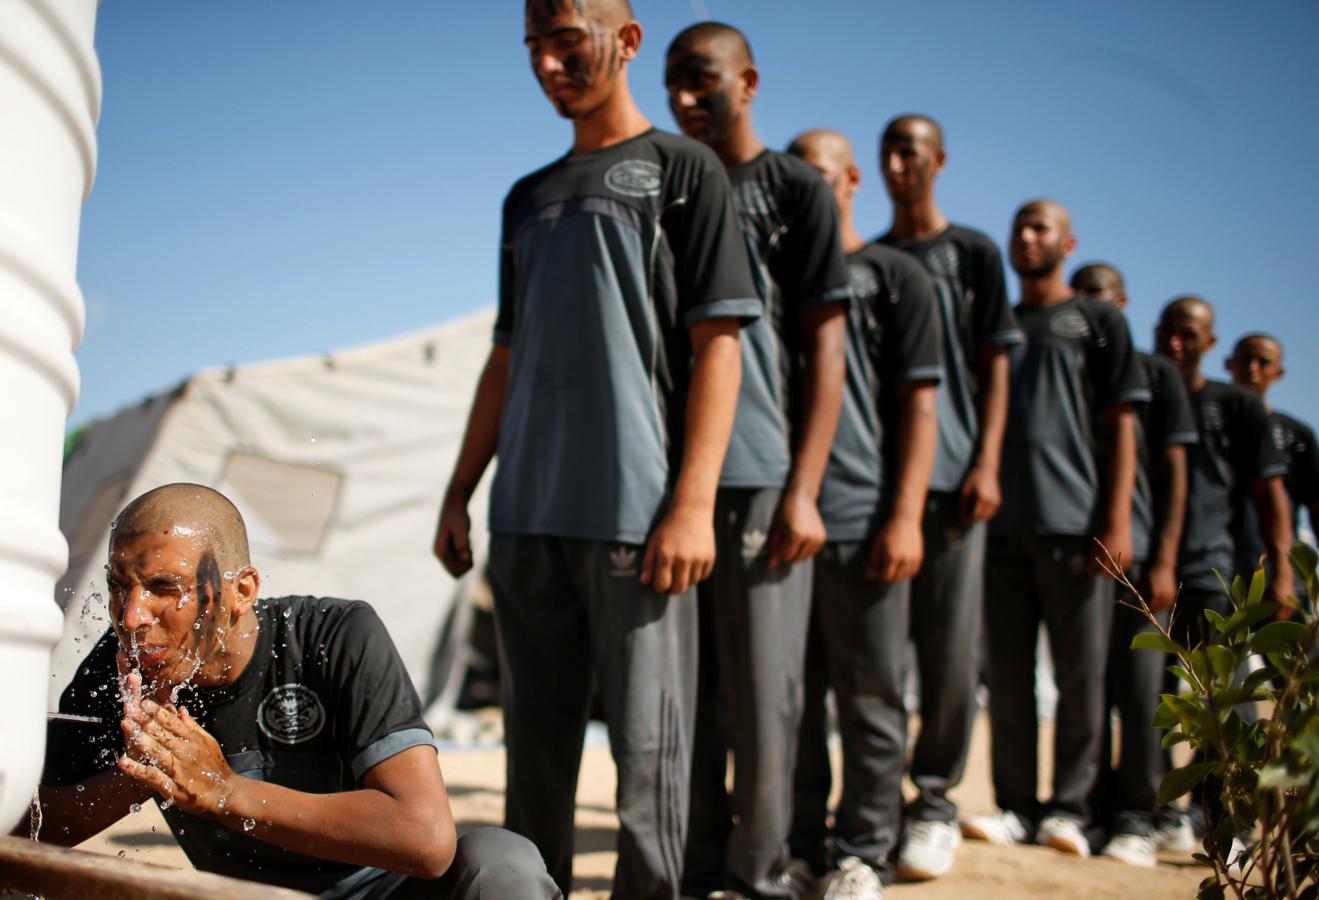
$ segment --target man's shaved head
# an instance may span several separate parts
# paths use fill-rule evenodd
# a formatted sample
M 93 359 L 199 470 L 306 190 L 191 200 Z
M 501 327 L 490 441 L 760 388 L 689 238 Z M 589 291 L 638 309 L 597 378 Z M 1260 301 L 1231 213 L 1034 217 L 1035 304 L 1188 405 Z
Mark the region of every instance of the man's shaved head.
M 1114 296 L 1125 293 L 1124 281 L 1120 272 L 1110 264 L 1098 262 L 1084 264 L 1074 272 L 1070 281 L 1070 286 L 1079 293 L 1100 297 Z
M 1214 311 L 1210 303 L 1202 297 L 1186 294 L 1175 298 L 1167 303 L 1161 313 L 1159 321 L 1160 326 L 1167 326 L 1179 319 L 1191 319 L 1203 322 L 1211 330 L 1215 320 Z
M 814 129 L 804 132 L 793 139 L 787 149 L 788 154 L 803 158 L 813 155 L 828 159 L 841 169 L 854 164 L 853 150 L 849 140 L 839 132 L 828 129 Z
M 669 55 L 680 49 L 691 50 L 698 46 L 713 52 L 724 62 L 739 66 L 754 65 L 754 59 L 749 43 L 744 35 L 739 29 L 721 22 L 708 21 L 695 24 L 685 29 L 674 38 L 668 49 Z
M 911 139 L 926 142 L 934 151 L 942 151 L 944 147 L 944 138 L 941 126 L 932 118 L 922 114 L 910 113 L 895 117 L 886 124 L 881 136 L 881 143 L 886 140 Z
M 209 547 L 221 571 L 234 572 L 250 565 L 248 539 L 244 521 L 239 511 L 224 495 L 206 486 L 187 483 L 175 483 L 156 488 L 136 498 L 119 514 L 111 529 L 111 545 L 122 538 L 151 533 L 164 533 L 199 538 Z
M 531 21 L 551 17 L 562 10 L 571 10 L 589 20 L 611 28 L 619 27 L 634 19 L 629 0 L 527 0 L 524 9 L 525 16 Z
M 1278 359 L 1281 360 L 1284 350 L 1282 342 L 1274 335 L 1270 333 L 1257 331 L 1244 334 L 1239 338 L 1234 347 L 1234 354 L 1242 349 L 1247 345 L 1254 342 L 1266 342 L 1273 345 L 1277 352 Z
M 1014 215 L 1014 220 L 1019 220 L 1028 216 L 1036 215 L 1048 218 L 1064 233 L 1070 233 L 1071 229 L 1070 213 L 1062 204 L 1050 199 L 1041 198 L 1029 201 L 1021 206 Z

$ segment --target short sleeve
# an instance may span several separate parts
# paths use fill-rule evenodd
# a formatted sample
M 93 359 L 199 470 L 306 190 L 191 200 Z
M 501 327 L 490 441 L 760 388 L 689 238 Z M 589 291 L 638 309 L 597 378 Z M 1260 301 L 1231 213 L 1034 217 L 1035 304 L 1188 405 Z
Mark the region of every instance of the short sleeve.
M 828 185 L 816 171 L 802 164 L 798 177 L 797 211 L 784 235 L 781 251 L 773 255 L 774 279 L 783 291 L 787 307 L 799 314 L 821 304 L 846 301 L 850 294 L 847 267 L 841 244 L 839 218 L 835 200 Z
M 1286 454 L 1273 439 L 1272 430 L 1267 410 L 1262 400 L 1255 394 L 1241 390 L 1242 405 L 1239 420 L 1241 429 L 1239 445 L 1246 456 L 1243 462 L 1247 476 L 1252 479 L 1268 478 L 1285 476 L 1289 468 Z
M 119 725 L 121 710 L 118 698 L 118 677 L 115 659 L 118 643 L 112 631 L 107 631 L 79 666 L 74 678 L 62 694 L 58 708 L 62 713 L 99 718 L 99 723 L 50 720 L 47 724 L 44 766 L 41 783 L 56 786 L 78 783 L 113 767 L 123 748 L 123 740 Z
M 884 333 L 894 335 L 897 340 L 888 346 L 897 352 L 886 353 L 880 363 L 887 371 L 886 381 L 896 384 L 909 381 L 941 381 L 943 376 L 942 339 L 937 297 L 932 279 L 920 266 L 904 257 L 901 265 L 893 265 L 891 278 L 892 294 L 889 300 L 881 299 L 887 321 Z
M 1154 368 L 1149 418 L 1153 426 L 1148 439 L 1153 446 L 1160 447 L 1198 443 L 1199 439 L 1193 412 L 1184 382 L 1178 373 Z
M 1098 327 L 1100 334 L 1091 336 L 1091 375 L 1094 380 L 1098 408 L 1102 409 L 1122 404 L 1150 401 L 1150 396 L 1133 347 L 1125 317 L 1113 306 L 1096 302 L 1088 307 L 1098 313 L 1092 320 Z
M 761 316 L 763 307 L 752 278 L 750 262 L 726 174 L 711 153 L 709 158 L 695 161 L 680 203 L 666 220 L 667 236 L 673 253 L 681 323 L 688 328 L 702 320 L 721 317 L 735 317 L 749 322 Z
M 977 347 L 982 349 L 987 346 L 1010 346 L 1022 343 L 1024 339 L 1009 301 L 1003 264 L 998 248 L 985 237 L 972 257 L 973 263 L 968 274 L 968 287 L 972 293 L 972 328 Z
M 1295 430 L 1291 463 L 1291 479 L 1295 493 L 1293 500 L 1298 505 L 1312 506 L 1319 501 L 1319 455 L 1316 451 L 1314 431 L 1297 421 L 1293 426 Z
M 324 662 L 327 694 L 334 696 L 337 750 L 342 758 L 349 761 L 353 777 L 359 782 L 365 773 L 381 762 L 414 746 L 433 746 L 433 737 L 423 718 L 420 700 L 389 634 L 373 609 L 365 603 L 355 603 L 342 617 L 328 637 Z
M 499 251 L 498 290 L 498 303 L 496 320 L 494 330 L 494 341 L 496 345 L 507 346 L 511 344 L 515 309 L 515 276 L 513 238 L 511 231 L 510 212 L 514 202 L 515 193 L 511 192 L 505 201 L 501 218 L 501 229 Z

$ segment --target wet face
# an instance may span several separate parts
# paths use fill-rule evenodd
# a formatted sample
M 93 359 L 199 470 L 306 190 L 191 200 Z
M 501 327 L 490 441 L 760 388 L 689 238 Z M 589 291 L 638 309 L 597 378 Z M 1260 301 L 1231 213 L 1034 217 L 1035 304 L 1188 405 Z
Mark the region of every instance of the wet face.
M 1239 342 L 1233 354 L 1227 361 L 1226 365 L 1236 384 L 1246 387 L 1262 395 L 1275 382 L 1283 376 L 1282 355 L 1281 349 L 1275 341 L 1262 337 L 1252 337 Z
M 896 124 L 887 129 L 880 143 L 879 164 L 887 191 L 895 203 L 912 202 L 929 195 L 933 190 L 934 182 L 944 163 L 944 154 L 934 141 L 929 126 L 917 121 Z
M 1175 312 L 1166 316 L 1156 329 L 1156 343 L 1159 353 L 1171 360 L 1183 371 L 1193 370 L 1198 366 L 1203 355 L 1211 349 L 1215 340 L 1209 320 L 1201 310 L 1185 312 Z
M 1057 269 L 1066 257 L 1068 233 L 1059 217 L 1048 209 L 1031 207 L 1019 213 L 1013 224 L 1009 252 L 1012 265 L 1019 275 L 1025 278 L 1036 278 L 1048 275 Z
M 727 138 L 749 98 L 742 88 L 742 68 L 736 65 L 710 41 L 671 48 L 666 61 L 665 82 L 671 112 L 683 133 L 706 144 L 718 144 Z
M 627 56 L 620 34 L 586 15 L 584 0 L 529 0 L 525 9 L 526 45 L 533 74 L 558 113 L 565 118 L 574 119 L 588 114 L 599 108 L 615 88 Z
M 200 667 L 223 649 L 234 593 L 231 580 L 224 577 L 208 541 L 186 528 L 178 527 L 165 531 L 117 536 L 112 544 L 107 574 L 111 620 L 119 643 L 153 689 L 176 686 L 190 680 Z

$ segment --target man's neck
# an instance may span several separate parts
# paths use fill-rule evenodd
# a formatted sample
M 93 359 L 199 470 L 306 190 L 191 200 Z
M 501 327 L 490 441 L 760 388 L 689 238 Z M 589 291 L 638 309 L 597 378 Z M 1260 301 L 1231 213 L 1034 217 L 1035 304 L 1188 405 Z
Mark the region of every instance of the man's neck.
M 932 193 L 910 204 L 895 204 L 893 208 L 893 219 L 889 232 L 896 238 L 908 240 L 925 240 L 937 236 L 949 227 L 949 220 L 942 214 Z
M 710 145 L 725 167 L 730 170 L 754 159 L 765 150 L 765 146 L 756 134 L 749 121 L 745 119 L 734 127 L 723 140 Z
M 636 105 L 625 80 L 613 92 L 605 102 L 590 112 L 572 120 L 574 133 L 573 155 L 583 155 L 631 139 L 649 130 L 652 126 Z
M 1189 393 L 1194 393 L 1200 390 L 1207 384 L 1208 380 L 1203 374 L 1200 369 L 1198 360 L 1196 363 L 1182 370 L 1184 382 Z
M 211 688 L 225 686 L 237 681 L 254 655 L 259 635 L 259 618 L 250 607 L 231 628 L 220 643 L 221 650 L 211 659 L 204 663 L 193 680 L 195 686 Z
M 1063 302 L 1074 296 L 1074 292 L 1063 277 L 1063 270 L 1061 265 L 1047 275 L 1021 279 L 1021 303 L 1026 306 L 1049 306 Z

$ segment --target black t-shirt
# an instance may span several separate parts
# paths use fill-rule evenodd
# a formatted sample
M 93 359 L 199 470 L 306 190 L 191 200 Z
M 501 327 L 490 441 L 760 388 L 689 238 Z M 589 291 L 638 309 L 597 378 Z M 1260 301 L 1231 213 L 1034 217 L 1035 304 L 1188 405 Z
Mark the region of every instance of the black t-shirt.
M 1291 507 L 1291 518 L 1294 535 L 1299 531 L 1300 510 L 1319 502 L 1319 456 L 1316 452 L 1315 435 L 1309 426 L 1287 414 L 1272 410 L 1269 414 L 1270 434 L 1275 448 L 1283 454 L 1287 467 L 1284 484 Z M 1247 497 L 1240 507 L 1235 529 L 1237 572 L 1244 575 L 1254 570 L 1265 551 L 1254 503 Z
M 757 318 L 761 310 L 724 168 L 712 151 L 694 140 L 652 129 L 634 138 L 579 156 L 567 156 L 520 180 L 509 192 L 503 208 L 499 304 L 494 341 L 511 349 L 490 505 L 491 530 L 642 544 L 657 522 L 681 456 L 691 361 L 690 327 L 714 317 Z
M 796 157 L 767 149 L 750 161 L 731 169 L 728 173 L 759 296 L 765 301 L 765 315 L 742 330 L 742 378 L 735 421 L 719 484 L 728 487 L 782 487 L 790 468 L 790 433 L 796 417 L 797 375 L 802 358 L 800 317 L 819 304 L 844 301 L 848 298 L 848 276 L 841 249 L 837 209 L 832 193 L 817 171 Z
M 1179 560 L 1179 576 L 1185 586 L 1212 590 L 1220 587 L 1213 569 L 1229 580 L 1237 561 L 1233 532 L 1245 506 L 1252 503 L 1249 486 L 1255 479 L 1282 476 L 1286 474 L 1286 459 L 1272 439 L 1267 410 L 1259 396 L 1244 388 L 1217 381 L 1209 381 L 1199 390 L 1189 394 L 1201 440 L 1188 450 L 1188 495 L 1186 517 Z
M 938 304 L 931 279 L 915 259 L 891 247 L 872 243 L 846 256 L 852 296 L 847 318 L 847 374 L 837 430 L 820 490 L 819 509 L 831 541 L 863 540 L 879 527 L 887 491 L 895 472 L 896 393 L 902 382 L 922 380 L 937 381 L 942 377 Z
M 239 775 L 311 793 L 336 793 L 360 788 L 362 776 L 376 765 L 411 747 L 434 744 L 416 692 L 383 624 L 367 603 L 308 597 L 288 597 L 261 601 L 256 608 L 260 630 L 253 656 L 235 684 L 213 689 L 182 689 L 177 700 L 219 743 L 231 768 Z M 243 833 L 169 807 L 162 811 L 180 846 L 197 869 L 336 897 L 351 896 L 387 873 L 382 870 L 315 859 L 262 842 Z M 115 659 L 118 643 L 110 631 L 95 646 L 60 699 L 60 712 L 102 717 L 101 725 L 52 721 L 48 727 L 43 784 L 62 785 L 80 782 L 113 766 L 123 747 Z
M 1008 420 L 1003 448 L 1002 477 L 1003 503 L 990 528 L 1002 533 L 1032 533 L 1070 535 L 1092 535 L 1102 526 L 1105 437 L 1102 414 L 1112 406 L 1149 400 L 1149 394 L 1131 342 L 1125 318 L 1115 306 L 1083 296 L 1076 296 L 1048 306 L 1017 305 L 1015 312 L 1026 342 L 1012 351 L 1012 372 Z
M 958 491 L 979 450 L 979 362 L 985 347 L 1018 345 L 1023 339 L 1008 300 L 1001 255 L 991 239 L 977 230 L 954 224 L 937 236 L 924 240 L 904 240 L 885 233 L 877 241 L 915 256 L 931 274 L 937 294 L 942 327 L 944 377 L 937 391 L 938 445 L 929 488 L 936 491 Z
M 1135 562 L 1145 562 L 1154 551 L 1161 514 L 1159 504 L 1164 492 L 1161 458 L 1164 450 L 1170 446 L 1195 444 L 1199 439 L 1195 420 L 1180 371 L 1168 360 L 1160 356 L 1136 352 L 1145 383 L 1151 395 L 1149 401 L 1136 406 L 1138 464 L 1136 485 L 1132 506 L 1132 536 Z

